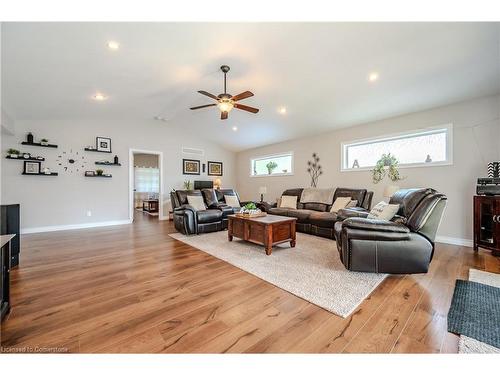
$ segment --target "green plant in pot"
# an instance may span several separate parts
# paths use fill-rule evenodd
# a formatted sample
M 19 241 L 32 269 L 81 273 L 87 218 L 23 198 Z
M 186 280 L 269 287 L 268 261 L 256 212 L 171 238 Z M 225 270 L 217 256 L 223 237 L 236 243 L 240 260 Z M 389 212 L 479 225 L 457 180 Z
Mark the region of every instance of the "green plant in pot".
M 184 181 L 183 185 L 185 190 L 191 190 L 191 181 L 187 180 L 185 181 Z
M 40 144 L 46 146 L 48 145 L 49 140 L 45 138 L 43 138 L 40 140 Z
M 268 173 L 269 175 L 272 174 L 273 170 L 277 168 L 277 166 L 278 166 L 276 162 L 272 161 L 270 161 L 270 162 L 266 164 L 266 168 L 268 169 Z
M 97 168 L 96 173 L 98 176 L 102 176 L 104 172 L 102 169 L 98 169 Z
M 8 156 L 11 158 L 18 158 L 20 154 L 20 151 L 16 149 L 11 148 L 10 147 L 7 151 Z
M 396 157 L 390 153 L 386 154 L 383 154 L 376 164 L 372 172 L 372 179 L 374 184 L 376 184 L 383 180 L 386 174 L 391 181 L 395 182 L 404 179 L 399 172 L 399 163 Z

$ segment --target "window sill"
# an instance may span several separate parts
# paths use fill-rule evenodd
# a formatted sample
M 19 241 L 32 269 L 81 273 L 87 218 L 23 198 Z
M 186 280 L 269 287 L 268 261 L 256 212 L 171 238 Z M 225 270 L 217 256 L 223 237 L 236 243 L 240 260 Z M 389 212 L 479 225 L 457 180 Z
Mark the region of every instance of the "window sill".
M 419 168 L 439 167 L 444 166 L 449 166 L 453 165 L 453 162 L 449 161 L 445 161 L 447 162 L 424 163 L 408 164 L 399 165 L 397 169 Z M 340 172 L 352 172 L 365 171 L 369 171 L 373 170 L 375 166 L 371 166 L 373 167 L 352 168 L 348 168 L 348 169 L 341 168 Z
M 277 174 L 272 174 L 254 175 L 250 175 L 250 177 L 260 178 L 263 177 L 277 177 L 288 176 L 292 176 L 295 174 L 291 173 L 275 173 Z

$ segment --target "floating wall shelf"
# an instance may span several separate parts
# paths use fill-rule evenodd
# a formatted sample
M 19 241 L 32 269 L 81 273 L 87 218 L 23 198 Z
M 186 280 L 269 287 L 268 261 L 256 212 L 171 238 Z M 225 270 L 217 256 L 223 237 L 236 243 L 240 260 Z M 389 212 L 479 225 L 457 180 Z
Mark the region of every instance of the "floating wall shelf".
M 24 173 L 23 171 L 22 175 L 33 176 L 58 176 L 58 173 L 54 172 L 50 173 L 51 174 L 41 173 L 36 174 L 28 173 Z
M 111 175 L 107 176 L 103 175 L 96 175 L 92 176 L 88 175 L 84 175 L 85 177 L 98 178 L 96 177 L 103 178 L 110 178 L 113 176 Z
M 95 164 L 97 165 L 114 166 L 121 166 L 121 164 L 119 163 L 103 162 L 96 161 Z
M 59 147 L 57 145 L 53 144 L 42 145 L 41 143 L 30 143 L 25 141 L 21 143 L 22 145 L 33 146 L 42 147 L 55 148 Z
M 95 149 L 84 148 L 85 151 L 94 152 L 104 153 L 109 154 L 113 152 L 104 151 L 100 151 Z
M 14 160 L 27 161 L 45 161 L 45 158 L 37 159 L 39 158 L 24 158 L 22 157 L 14 158 L 7 156 L 6 155 L 6 159 Z

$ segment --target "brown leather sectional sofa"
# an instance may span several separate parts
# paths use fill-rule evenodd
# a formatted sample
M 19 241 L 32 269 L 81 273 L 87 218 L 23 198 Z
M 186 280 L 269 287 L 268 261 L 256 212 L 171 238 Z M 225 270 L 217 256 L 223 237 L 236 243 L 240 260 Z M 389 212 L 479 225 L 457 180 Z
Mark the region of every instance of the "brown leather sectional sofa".
M 373 194 L 365 189 L 336 188 L 332 201 L 328 204 L 320 203 L 301 203 L 300 200 L 304 188 L 286 189 L 281 195 L 290 196 L 297 196 L 297 208 L 279 208 L 276 204 L 266 209 L 267 212 L 274 215 L 293 217 L 297 218 L 296 227 L 297 231 L 333 239 L 335 238 L 335 234 L 334 227 L 336 222 L 345 218 L 341 215 L 330 211 L 332 205 L 338 197 L 351 197 L 351 199 L 358 201 L 358 205 L 352 211 L 366 212 L 370 211 Z

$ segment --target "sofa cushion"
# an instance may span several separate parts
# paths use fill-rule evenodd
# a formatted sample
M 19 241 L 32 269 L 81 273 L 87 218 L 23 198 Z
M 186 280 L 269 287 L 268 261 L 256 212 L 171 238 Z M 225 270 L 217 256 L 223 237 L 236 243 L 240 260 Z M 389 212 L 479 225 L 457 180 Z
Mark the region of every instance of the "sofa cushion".
M 309 220 L 310 224 L 315 226 L 327 228 L 333 228 L 337 219 L 337 214 L 332 212 L 314 212 L 309 216 Z
M 367 190 L 365 189 L 361 189 L 341 188 L 337 188 L 335 192 L 334 198 L 334 202 L 337 197 L 351 197 L 352 200 L 356 200 L 358 201 L 358 205 L 361 206 L 361 205 L 364 200 Z
M 330 212 L 334 212 L 335 213 L 342 209 L 346 208 L 349 203 L 351 202 L 351 198 L 349 197 L 337 197 L 331 207 Z
M 191 206 L 197 211 L 204 210 L 206 209 L 206 206 L 202 196 L 200 195 L 189 195 L 187 196 L 188 204 Z
M 369 219 L 377 219 L 389 221 L 395 216 L 399 209 L 399 204 L 389 204 L 383 201 L 381 201 L 371 210 L 367 217 Z
M 280 208 L 297 208 L 297 196 L 289 196 L 283 195 L 281 198 L 280 204 Z
M 269 214 L 283 216 L 288 216 L 288 212 L 292 209 L 283 208 L 275 207 L 274 208 L 270 208 L 268 211 Z
M 201 190 L 206 204 L 208 207 L 212 207 L 217 206 L 219 202 L 218 201 L 215 189 L 211 189 L 207 188 Z
M 297 222 L 300 223 L 309 223 L 308 219 L 312 213 L 317 212 L 315 211 L 303 209 L 295 209 L 297 210 L 290 209 L 288 212 L 288 216 L 297 218 Z
M 222 219 L 222 214 L 221 210 L 215 209 L 206 209 L 208 210 L 198 211 L 196 212 L 198 221 L 199 224 L 210 223 L 214 222 L 219 221 Z
M 326 204 L 320 203 L 303 203 L 303 208 L 305 209 L 312 210 L 316 211 L 323 212 L 327 211 L 330 206 Z
M 232 207 L 237 207 L 239 208 L 241 206 L 238 198 L 236 195 L 224 195 L 224 199 L 226 204 Z

